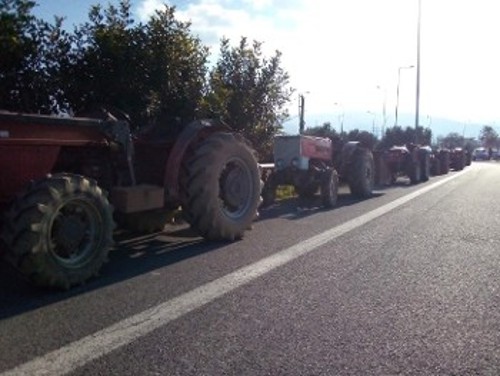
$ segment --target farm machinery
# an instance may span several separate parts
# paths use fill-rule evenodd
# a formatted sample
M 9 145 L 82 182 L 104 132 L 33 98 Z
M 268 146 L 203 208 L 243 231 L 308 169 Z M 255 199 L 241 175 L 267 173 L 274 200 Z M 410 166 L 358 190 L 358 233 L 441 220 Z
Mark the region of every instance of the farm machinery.
M 389 171 L 391 179 L 391 183 L 393 183 L 401 176 L 407 176 L 412 184 L 428 181 L 431 173 L 431 157 L 432 153 L 430 147 L 409 144 L 401 146 L 393 146 L 384 152 L 385 163 Z
M 98 273 L 106 259 L 111 245 L 116 222 L 137 231 L 148 232 L 161 230 L 166 223 L 166 213 L 180 207 L 190 226 L 208 240 L 232 241 L 241 238 L 255 217 L 260 200 L 261 183 L 258 166 L 254 153 L 243 138 L 231 132 L 225 124 L 211 120 L 192 122 L 174 137 L 160 126 L 145 129 L 135 134 L 130 131 L 128 123 L 117 119 L 110 115 L 105 119 L 83 118 L 65 118 L 0 112 L 0 212 L 2 216 L 0 224 L 0 238 L 5 257 L 15 268 L 36 285 L 61 288 L 67 288 L 82 283 Z
M 466 150 L 462 148 L 458 147 L 457 147 L 450 150 L 450 168 L 456 170 L 454 171 L 459 171 L 464 169 L 468 164 L 467 164 L 469 160 Z
M 364 198 L 371 196 L 374 182 L 374 161 L 370 150 L 358 142 L 348 142 L 340 149 L 335 149 L 331 139 L 300 134 L 291 136 L 285 135 L 276 137 L 274 141 L 274 169 L 265 182 L 262 194 L 264 207 L 273 203 L 278 186 L 287 185 L 292 185 L 301 200 L 312 198 L 319 191 L 322 204 L 325 208 L 330 208 L 336 205 L 339 182 L 347 182 L 353 195 Z

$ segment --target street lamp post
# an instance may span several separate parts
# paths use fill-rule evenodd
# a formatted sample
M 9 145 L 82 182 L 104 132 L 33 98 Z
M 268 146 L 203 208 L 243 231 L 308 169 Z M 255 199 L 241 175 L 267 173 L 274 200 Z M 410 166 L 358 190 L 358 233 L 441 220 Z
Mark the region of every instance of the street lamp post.
M 416 76 L 416 98 L 415 121 L 415 134 L 416 138 L 415 143 L 417 144 L 419 143 L 418 134 L 419 121 L 420 99 L 420 60 L 421 54 L 420 56 L 421 44 L 421 0 L 418 0 L 418 7 L 417 30 L 417 60 L 416 67 L 417 71 Z
M 341 103 L 335 102 L 334 105 L 336 106 L 340 106 L 342 109 L 342 113 L 340 116 L 339 114 L 340 131 L 340 135 L 342 138 L 343 130 L 343 125 L 344 121 L 345 111 Z
M 375 134 L 375 120 L 376 114 L 371 111 L 365 111 L 369 114 L 372 115 L 372 132 L 374 136 Z
M 415 66 L 412 65 L 408 66 L 398 67 L 398 72 L 397 91 L 396 101 L 395 114 L 395 122 L 394 126 L 397 126 L 398 124 L 398 112 L 399 102 L 400 82 L 401 70 L 404 69 L 410 69 L 414 67 Z

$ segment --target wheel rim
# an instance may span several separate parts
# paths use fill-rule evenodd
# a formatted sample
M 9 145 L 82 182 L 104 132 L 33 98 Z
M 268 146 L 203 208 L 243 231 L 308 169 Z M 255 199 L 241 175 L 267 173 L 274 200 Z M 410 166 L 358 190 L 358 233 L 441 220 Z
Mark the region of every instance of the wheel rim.
M 250 170 L 244 161 L 238 158 L 233 158 L 226 163 L 221 174 L 219 182 L 220 186 L 220 193 L 219 197 L 222 203 L 222 209 L 225 215 L 231 218 L 238 218 L 245 214 L 252 202 L 253 190 L 253 182 L 252 175 Z
M 51 225 L 49 244 L 50 250 L 57 262 L 68 268 L 78 268 L 89 262 L 93 256 L 102 236 L 102 230 L 100 225 L 99 214 L 95 207 L 86 201 L 81 199 L 67 201 L 58 208 L 53 218 Z

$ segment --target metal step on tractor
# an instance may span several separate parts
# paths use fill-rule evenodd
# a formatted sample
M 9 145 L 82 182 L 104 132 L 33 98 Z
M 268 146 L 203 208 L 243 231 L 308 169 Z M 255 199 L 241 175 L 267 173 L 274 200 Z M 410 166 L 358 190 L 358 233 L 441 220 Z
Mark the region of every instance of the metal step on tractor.
M 195 121 L 186 126 L 175 136 L 159 127 L 148 128 L 134 134 L 130 131 L 128 123 L 108 114 L 107 119 L 77 118 L 65 118 L 0 112 L 0 239 L 5 259 L 35 285 L 66 288 L 82 283 L 99 272 L 113 243 L 113 233 L 117 223 L 138 232 L 155 232 L 163 228 L 172 210 L 182 207 L 183 214 L 193 229 L 208 240 L 231 241 L 242 237 L 255 217 L 260 203 L 261 184 L 258 165 L 253 151 L 242 137 L 233 133 L 227 125 L 213 120 Z

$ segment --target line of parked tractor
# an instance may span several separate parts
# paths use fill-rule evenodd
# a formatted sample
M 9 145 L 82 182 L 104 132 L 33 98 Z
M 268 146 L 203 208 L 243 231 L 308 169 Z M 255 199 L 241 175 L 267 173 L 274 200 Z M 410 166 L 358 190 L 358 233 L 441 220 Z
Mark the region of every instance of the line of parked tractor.
M 470 163 L 470 156 L 462 149 L 433 151 L 429 148 L 414 145 L 396 146 L 384 152 L 373 152 L 359 141 L 336 145 L 330 139 L 302 135 L 276 137 L 274 145 L 274 163 L 263 167 L 263 175 L 249 142 L 222 122 L 211 120 L 193 122 L 175 132 L 167 126 L 144 127 L 134 133 L 125 118 L 102 109 L 90 117 L 65 118 L 0 111 L 0 250 L 8 264 L 36 286 L 66 288 L 81 284 L 99 273 L 110 251 L 117 226 L 138 233 L 148 233 L 162 230 L 174 211 L 181 207 L 184 218 L 199 235 L 210 241 L 232 241 L 242 238 L 256 216 L 259 206 L 272 204 L 279 185 L 292 185 L 300 198 L 308 198 L 319 193 L 324 207 L 335 207 L 339 183 L 345 180 L 353 195 L 362 198 L 370 197 L 375 184 L 392 184 L 400 175 L 407 175 L 412 183 L 428 180 L 431 174 L 446 174 L 450 168 L 460 170 Z
M 275 201 L 277 188 L 284 185 L 292 186 L 300 199 L 308 199 L 319 193 L 324 207 L 329 208 L 335 206 L 339 185 L 343 182 L 348 184 L 353 195 L 360 198 L 371 197 L 374 186 L 386 186 L 394 184 L 399 177 L 406 177 L 411 185 L 427 181 L 432 176 L 447 174 L 450 170 L 461 170 L 471 164 L 471 153 L 462 148 L 432 150 L 430 146 L 411 144 L 390 147 L 386 150 L 371 151 L 364 143 L 353 141 L 336 145 L 330 139 L 300 134 L 291 136 L 277 136 L 274 142 L 274 164 L 264 165 L 263 207 L 270 205 Z

